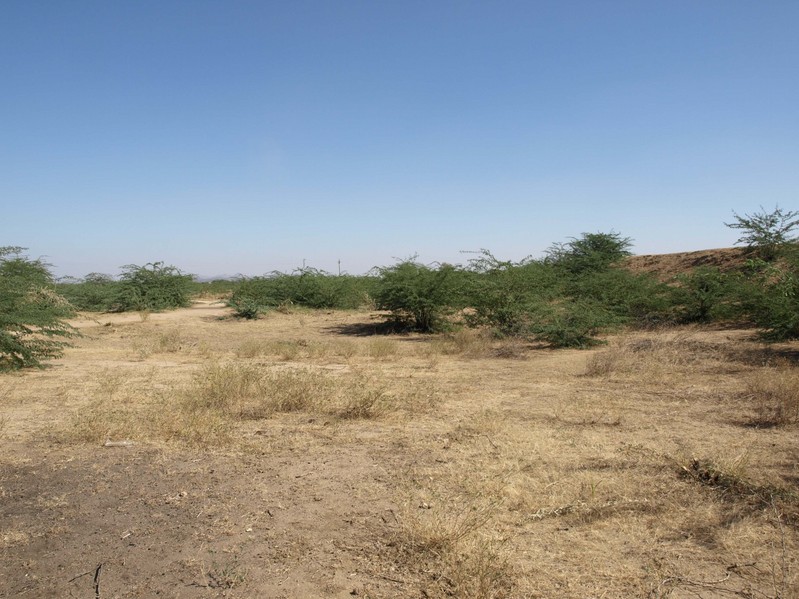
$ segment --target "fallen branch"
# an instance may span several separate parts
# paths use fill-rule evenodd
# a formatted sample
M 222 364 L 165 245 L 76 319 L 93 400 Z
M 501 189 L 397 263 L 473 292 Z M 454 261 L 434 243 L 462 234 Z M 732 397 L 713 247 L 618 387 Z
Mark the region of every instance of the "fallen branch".
M 106 440 L 103 446 L 107 448 L 114 447 L 129 447 L 135 445 L 135 441 L 127 440 L 116 441 Z

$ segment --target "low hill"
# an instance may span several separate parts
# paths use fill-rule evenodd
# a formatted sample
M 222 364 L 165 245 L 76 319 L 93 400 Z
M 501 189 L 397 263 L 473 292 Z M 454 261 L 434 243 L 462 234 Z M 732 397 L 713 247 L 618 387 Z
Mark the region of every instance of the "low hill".
M 654 255 L 639 255 L 629 257 L 623 265 L 635 273 L 646 273 L 654 275 L 663 280 L 670 280 L 680 274 L 687 273 L 699 266 L 716 267 L 723 271 L 729 271 L 741 268 L 746 260 L 746 248 L 720 248 L 697 251 Z

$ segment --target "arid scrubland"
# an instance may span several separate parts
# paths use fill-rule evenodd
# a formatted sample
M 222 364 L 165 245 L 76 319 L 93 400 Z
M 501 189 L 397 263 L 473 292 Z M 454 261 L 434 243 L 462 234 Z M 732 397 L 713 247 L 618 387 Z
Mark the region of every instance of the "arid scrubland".
M 229 318 L 229 309 L 207 301 L 172 313 L 91 315 L 73 321 L 82 334 L 63 357 L 42 370 L 21 371 L 0 377 L 0 597 L 566 597 L 799 597 L 799 445 L 799 370 L 796 344 L 762 345 L 751 331 L 693 327 L 619 334 L 592 350 L 555 350 L 467 330 L 437 336 L 368 334 L 376 315 L 362 311 L 290 311 L 247 322 Z

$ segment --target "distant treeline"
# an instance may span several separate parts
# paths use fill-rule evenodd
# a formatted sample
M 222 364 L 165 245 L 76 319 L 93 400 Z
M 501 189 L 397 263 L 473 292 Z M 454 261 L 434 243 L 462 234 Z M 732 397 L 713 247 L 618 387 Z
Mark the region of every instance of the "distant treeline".
M 414 257 L 386 267 L 377 267 L 366 276 L 338 275 L 311 268 L 240 279 L 198 282 L 175 267 L 158 263 L 126 266 L 118 279 L 94 273 L 81 280 L 62 281 L 55 287 L 76 309 L 96 311 L 161 310 L 188 305 L 194 296 L 224 298 L 236 317 L 252 320 L 273 309 L 349 309 L 366 308 L 386 311 L 386 330 L 435 333 L 456 326 L 487 327 L 499 335 L 538 340 L 560 347 L 585 347 L 600 342 L 600 335 L 623 326 L 647 327 L 694 322 L 732 321 L 759 326 L 769 339 L 784 339 L 799 336 L 799 311 L 797 307 L 799 266 L 792 243 L 785 243 L 777 253 L 771 246 L 766 257 L 753 252 L 742 269 L 725 273 L 716 268 L 698 268 L 664 283 L 651 274 L 635 274 L 623 266 L 632 242 L 617 233 L 591 233 L 551 246 L 543 258 L 504 262 L 486 250 L 476 253 L 466 265 L 421 264 Z
M 793 231 L 799 227 L 799 212 L 777 209 L 740 216 L 726 226 L 743 231 L 738 243 L 747 246 L 747 261 L 736 270 L 700 267 L 664 282 L 648 274 L 637 274 L 623 267 L 632 241 L 616 233 L 588 233 L 550 247 L 543 258 L 504 262 L 486 250 L 479 252 L 465 265 L 423 264 L 412 258 L 374 269 L 364 276 L 337 275 L 310 268 L 230 281 L 199 282 L 176 267 L 159 262 L 124 266 L 119 277 L 93 273 L 81 279 L 55 281 L 47 263 L 25 257 L 23 247 L 0 246 L 0 370 L 42 365 L 40 361 L 57 356 L 77 332 L 65 320 L 77 310 L 104 312 L 157 311 L 186 306 L 197 296 L 225 297 L 234 317 L 252 320 L 273 309 L 354 309 L 363 307 L 385 311 L 385 331 L 413 331 L 432 333 L 460 326 L 481 327 L 497 334 L 544 342 L 554 347 L 586 347 L 601 342 L 601 335 L 619 327 L 648 327 L 693 322 L 727 322 L 758 327 L 763 338 L 774 341 L 799 338 L 799 251 Z

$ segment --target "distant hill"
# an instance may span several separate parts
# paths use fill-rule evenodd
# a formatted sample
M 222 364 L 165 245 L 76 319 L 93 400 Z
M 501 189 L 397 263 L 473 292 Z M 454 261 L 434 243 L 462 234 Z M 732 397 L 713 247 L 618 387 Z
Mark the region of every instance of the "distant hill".
M 729 271 L 741 268 L 747 259 L 745 248 L 720 248 L 688 252 L 653 255 L 644 255 L 632 256 L 625 260 L 624 266 L 633 272 L 653 274 L 662 280 L 671 280 L 677 275 L 689 272 L 699 266 L 716 267 L 723 271 Z

